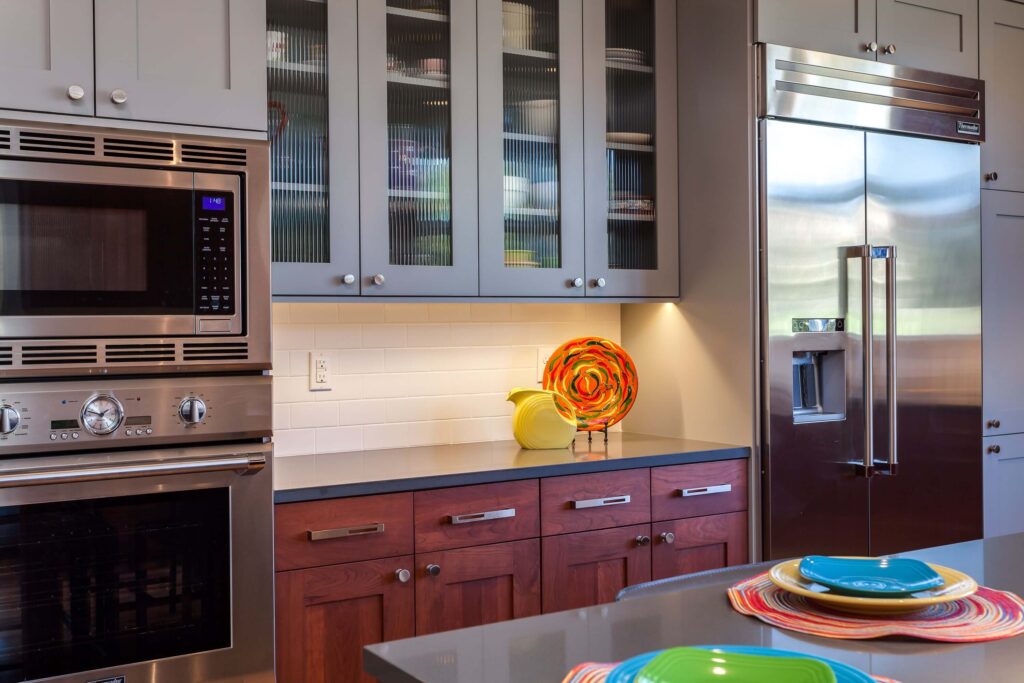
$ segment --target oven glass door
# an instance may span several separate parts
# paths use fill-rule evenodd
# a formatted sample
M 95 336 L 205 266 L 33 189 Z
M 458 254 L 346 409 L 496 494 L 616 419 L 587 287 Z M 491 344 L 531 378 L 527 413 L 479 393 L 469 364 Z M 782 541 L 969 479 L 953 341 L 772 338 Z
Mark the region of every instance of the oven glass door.
M 230 488 L 224 487 L 105 498 L 0 507 L 0 683 L 33 680 L 230 647 L 231 643 L 231 583 Z

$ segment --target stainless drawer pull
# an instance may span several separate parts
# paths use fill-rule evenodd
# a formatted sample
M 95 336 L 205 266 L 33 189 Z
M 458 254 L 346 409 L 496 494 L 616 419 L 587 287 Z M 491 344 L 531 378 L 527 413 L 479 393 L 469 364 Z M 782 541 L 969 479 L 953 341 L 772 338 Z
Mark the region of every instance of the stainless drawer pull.
M 622 496 L 615 496 L 611 497 L 585 500 L 578 500 L 570 501 L 571 507 L 575 509 L 584 509 L 626 504 L 628 504 L 632 501 L 630 495 L 624 495 Z
M 464 524 L 508 518 L 512 518 L 516 516 L 516 508 L 503 509 L 479 513 L 473 513 L 457 515 L 450 515 L 449 522 L 454 525 Z
M 378 534 L 384 533 L 385 527 L 384 523 L 375 523 L 358 526 L 312 531 L 314 530 L 307 530 L 308 541 L 319 541 L 340 538 Z
M 685 489 L 681 489 L 680 493 L 682 497 L 689 497 L 700 496 L 732 492 L 732 484 L 724 484 L 704 487 Z

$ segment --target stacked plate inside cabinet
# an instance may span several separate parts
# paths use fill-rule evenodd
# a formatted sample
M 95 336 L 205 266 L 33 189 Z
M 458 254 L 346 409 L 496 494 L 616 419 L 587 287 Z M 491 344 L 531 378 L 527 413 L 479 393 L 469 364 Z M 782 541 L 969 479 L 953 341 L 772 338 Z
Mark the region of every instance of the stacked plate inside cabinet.
M 606 49 L 606 59 L 610 61 L 636 65 L 647 65 L 647 56 L 645 52 L 641 50 L 625 48 L 614 48 L 610 47 Z

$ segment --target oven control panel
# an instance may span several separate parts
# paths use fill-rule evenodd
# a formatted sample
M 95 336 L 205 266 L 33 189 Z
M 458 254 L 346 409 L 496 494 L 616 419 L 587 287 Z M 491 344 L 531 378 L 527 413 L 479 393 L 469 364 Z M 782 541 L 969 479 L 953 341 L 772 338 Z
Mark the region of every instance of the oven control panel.
M 200 191 L 196 193 L 195 273 L 196 285 L 195 312 L 200 315 L 233 315 L 236 307 L 234 229 L 234 199 L 231 192 Z
M 7 384 L 0 388 L 0 456 L 6 454 L 105 448 L 138 448 L 160 445 L 271 436 L 271 376 L 239 376 L 233 377 L 175 378 L 67 381 Z

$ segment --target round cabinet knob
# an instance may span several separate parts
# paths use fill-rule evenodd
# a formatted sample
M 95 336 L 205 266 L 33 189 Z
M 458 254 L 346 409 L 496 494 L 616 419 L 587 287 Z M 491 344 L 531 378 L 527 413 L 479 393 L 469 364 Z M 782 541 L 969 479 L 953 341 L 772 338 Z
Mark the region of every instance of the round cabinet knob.
M 986 427 L 990 429 L 996 429 L 1000 428 L 1001 424 L 1000 419 L 991 419 L 986 422 Z
M 865 51 L 871 53 L 877 53 L 879 47 L 877 43 L 873 41 L 865 44 Z
M 0 434 L 10 434 L 16 430 L 20 423 L 20 414 L 16 408 L 6 404 L 0 407 Z
M 604 288 L 607 283 L 606 278 L 600 277 L 593 281 L 593 286 L 597 288 Z
M 570 283 L 573 288 L 580 288 L 584 286 L 584 281 L 582 277 L 578 277 L 573 279 Z
M 889 44 L 884 48 L 883 52 L 886 54 L 891 55 L 896 53 L 896 46 L 893 44 Z
M 85 91 L 82 86 L 73 84 L 69 86 L 67 90 L 67 94 L 68 98 L 74 101 L 78 101 L 83 99 L 85 95 Z
M 351 285 L 355 283 L 356 278 L 354 274 L 349 273 L 344 275 L 342 279 L 343 284 L 347 285 Z
M 122 104 L 126 102 L 128 98 L 126 91 L 122 89 L 114 89 L 111 93 L 111 100 L 116 104 Z
M 438 576 L 441 572 L 441 567 L 436 564 L 428 564 L 425 570 L 427 575 L 433 577 Z
M 372 276 L 372 283 L 378 286 L 383 286 L 386 281 L 384 274 L 379 273 Z
M 407 583 L 411 578 L 411 572 L 407 569 L 402 568 L 395 571 L 395 578 L 401 583 Z
M 202 399 L 195 397 L 189 397 L 182 401 L 179 408 L 179 415 L 184 422 L 188 424 L 198 424 L 204 419 L 208 408 Z
M 650 544 L 651 540 L 649 536 L 643 535 L 635 537 L 635 541 L 638 546 L 646 546 Z
M 671 532 L 662 532 L 659 537 L 662 543 L 669 544 L 673 544 L 675 540 L 675 534 Z
M 987 447 L 986 452 L 989 454 L 999 454 L 1001 451 L 1001 447 L 998 445 L 992 445 Z
M 993 182 L 998 181 L 998 172 L 989 172 L 984 175 L 985 182 Z

